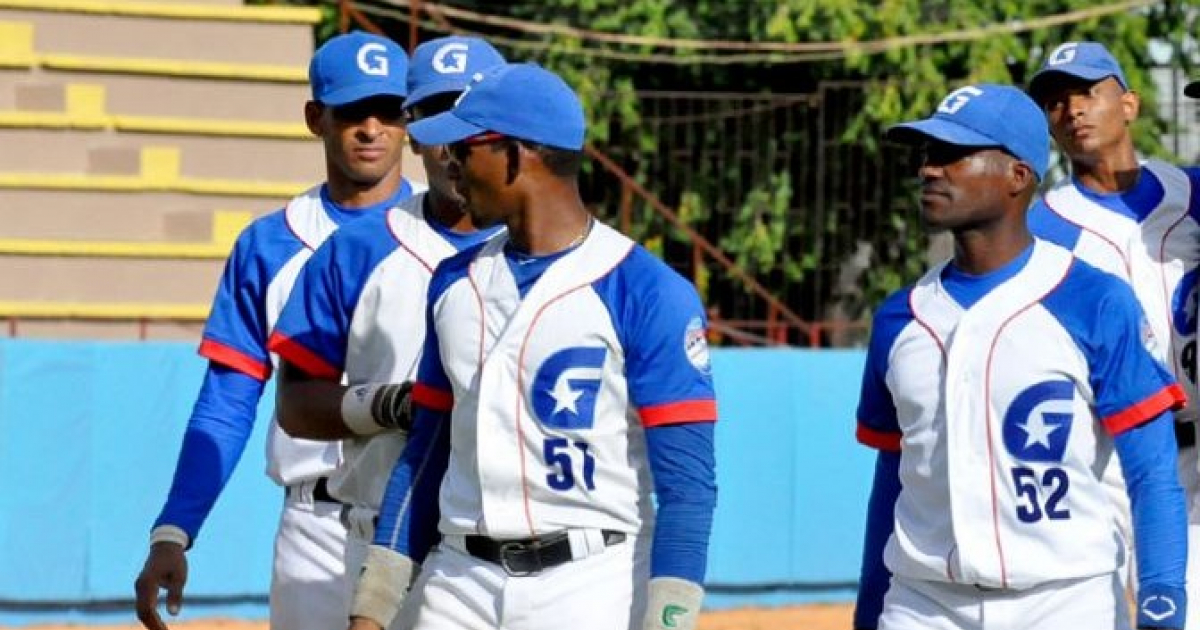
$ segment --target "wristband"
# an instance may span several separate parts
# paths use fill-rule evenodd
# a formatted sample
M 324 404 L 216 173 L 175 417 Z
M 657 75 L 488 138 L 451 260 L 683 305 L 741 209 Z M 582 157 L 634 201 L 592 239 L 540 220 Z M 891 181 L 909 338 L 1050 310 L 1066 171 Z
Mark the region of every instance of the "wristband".
M 1141 629 L 1156 628 L 1178 630 L 1182 630 L 1186 619 L 1187 597 L 1185 589 L 1159 584 L 1143 584 L 1138 590 L 1137 628 Z
M 691 581 L 670 577 L 660 577 L 650 579 L 648 586 L 648 602 L 642 630 L 695 630 L 704 594 L 703 587 Z
M 183 530 L 177 526 L 164 524 L 156 527 L 151 531 L 150 542 L 151 546 L 160 542 L 168 542 L 178 544 L 185 550 L 189 547 L 190 539 L 189 535 Z
M 366 557 L 358 579 L 351 608 L 350 616 L 369 619 L 384 628 L 388 628 L 401 608 L 413 577 L 415 566 L 410 558 L 388 548 L 372 544 L 368 549 Z
M 349 387 L 343 396 L 341 407 L 341 414 L 343 422 L 348 429 L 357 435 L 364 436 L 370 436 L 383 431 L 385 427 L 376 421 L 372 411 L 373 402 L 379 390 L 388 386 L 384 384 L 363 384 Z

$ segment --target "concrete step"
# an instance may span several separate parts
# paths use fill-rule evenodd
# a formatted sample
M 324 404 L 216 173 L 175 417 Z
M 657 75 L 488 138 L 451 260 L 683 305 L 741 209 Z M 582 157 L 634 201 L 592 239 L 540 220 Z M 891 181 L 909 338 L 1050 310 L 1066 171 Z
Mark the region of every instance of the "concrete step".
M 306 67 L 313 48 L 312 30 L 308 25 L 226 21 L 182 20 L 168 18 L 7 9 L 0 2 L 0 21 L 31 23 L 34 29 L 34 52 L 113 57 L 131 57 L 167 60 L 265 64 Z
M 93 321 L 55 318 L 51 319 L 7 318 L 0 317 L 0 336 L 40 339 L 122 340 L 181 341 L 199 343 L 203 328 L 203 322 L 145 321 L 128 320 L 110 321 Z
M 55 302 L 94 303 L 115 302 L 148 304 L 205 304 L 211 301 L 224 265 L 221 260 L 160 260 L 87 258 L 73 257 L 67 258 L 0 255 L 0 302 Z
M 180 175 L 186 177 L 236 179 L 263 181 L 319 181 L 324 178 L 325 170 L 322 145 L 316 140 L 302 141 L 149 134 L 127 134 L 73 130 L 0 128 L 0 172 L 123 174 L 137 174 L 142 147 L 166 146 L 177 148 L 181 154 Z
M 311 96 L 308 85 L 281 83 L 110 74 L 36 69 L 32 72 L 20 70 L 0 70 L 0 110 L 17 110 L 17 95 L 19 86 L 36 85 L 92 84 L 104 86 L 106 111 L 111 114 L 238 120 L 304 124 L 304 104 Z
M 132 193 L 46 190 L 0 190 L 0 239 L 64 239 L 160 242 L 204 242 L 211 239 L 214 213 L 220 210 L 249 212 L 255 217 L 282 207 L 285 200 L 250 198 L 213 197 L 168 193 Z

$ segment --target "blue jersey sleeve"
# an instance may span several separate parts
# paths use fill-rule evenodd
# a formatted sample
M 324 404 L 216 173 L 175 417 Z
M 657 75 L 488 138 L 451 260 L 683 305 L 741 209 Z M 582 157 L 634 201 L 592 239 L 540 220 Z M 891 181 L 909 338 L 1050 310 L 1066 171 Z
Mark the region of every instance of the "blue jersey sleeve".
M 902 488 L 899 475 L 900 454 L 896 452 L 880 451 L 877 457 L 873 486 L 868 505 L 858 593 L 854 613 L 853 627 L 857 630 L 876 629 L 883 606 L 884 597 L 890 585 L 891 575 L 883 561 L 884 549 L 894 530 L 894 518 L 895 504 Z
M 185 433 L 172 484 L 165 504 L 154 526 L 171 525 L 181 528 L 193 544 L 202 526 L 240 458 L 252 431 L 258 402 L 264 387 L 263 381 L 218 363 L 210 362 Z
M 417 563 L 421 562 L 438 540 L 439 500 L 440 485 L 448 465 L 450 446 L 449 414 L 416 407 L 413 424 L 404 448 L 391 474 L 382 502 L 373 544 L 386 547 L 409 557 Z
M 657 512 L 651 557 L 651 577 L 676 577 L 703 585 L 707 563 L 707 555 L 713 516 L 717 500 L 717 488 L 715 480 L 714 423 L 686 423 L 646 428 L 646 435 L 649 464 L 652 472 L 657 503 Z
M 856 437 L 860 443 L 877 449 L 894 451 L 899 450 L 902 436 L 893 399 L 886 380 L 889 369 L 891 351 L 897 337 L 913 319 L 911 309 L 908 304 L 909 289 L 890 295 L 881 305 L 873 318 L 871 334 L 863 374 L 858 407 Z
M 374 271 L 383 260 L 396 249 L 397 243 L 387 226 L 387 214 L 374 213 L 347 224 L 330 236 L 305 265 L 298 278 L 270 338 L 269 349 L 313 376 L 336 380 L 344 372 L 351 325 L 361 297 Z
M 1185 575 L 1187 562 L 1188 526 L 1186 499 L 1178 478 L 1173 414 L 1166 412 L 1150 421 L 1115 436 L 1115 447 L 1122 468 L 1131 502 L 1138 573 L 1138 627 L 1182 628 L 1186 613 Z
M 1165 411 L 1180 408 L 1186 399 L 1182 389 L 1146 347 L 1168 341 L 1156 339 L 1131 288 L 1115 277 L 1077 261 L 1060 287 L 1042 301 L 1076 339 L 1087 360 L 1096 413 L 1107 430 L 1115 435 L 1153 419 Z
M 271 364 L 267 348 L 268 322 L 266 305 L 268 292 L 276 276 L 289 260 L 305 247 L 288 228 L 282 211 L 258 219 L 245 229 L 237 240 L 223 272 L 203 334 L 200 355 L 264 381 L 270 376 Z
M 698 295 L 692 285 L 639 245 L 611 274 L 596 283 L 593 287 L 609 309 L 626 354 L 625 367 L 631 401 L 638 409 L 643 424 L 648 427 L 690 422 L 710 422 L 718 419 L 707 339 L 707 319 Z

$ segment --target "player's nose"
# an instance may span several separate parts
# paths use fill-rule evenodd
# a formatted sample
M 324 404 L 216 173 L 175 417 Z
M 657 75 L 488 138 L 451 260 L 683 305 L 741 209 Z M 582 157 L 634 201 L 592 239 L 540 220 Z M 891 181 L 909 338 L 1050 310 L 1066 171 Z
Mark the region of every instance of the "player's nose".
M 357 128 L 357 132 L 360 138 L 369 141 L 378 138 L 383 132 L 384 126 L 381 120 L 376 115 L 369 115 L 360 122 Z

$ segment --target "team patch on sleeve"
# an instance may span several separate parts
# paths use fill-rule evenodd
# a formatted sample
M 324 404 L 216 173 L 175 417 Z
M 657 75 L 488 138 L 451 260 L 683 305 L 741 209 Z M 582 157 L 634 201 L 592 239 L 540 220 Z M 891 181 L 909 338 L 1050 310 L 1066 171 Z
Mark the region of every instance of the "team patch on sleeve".
M 707 341 L 707 331 L 700 317 L 694 317 L 689 322 L 685 331 L 683 343 L 686 356 L 688 360 L 697 370 L 706 375 L 711 374 L 711 361 Z

